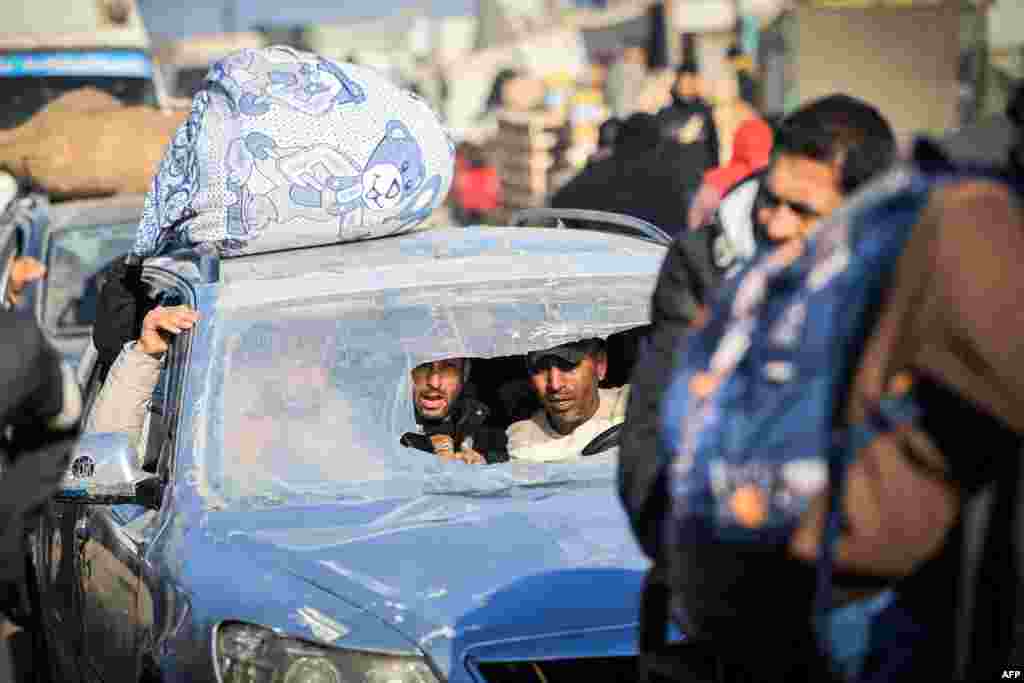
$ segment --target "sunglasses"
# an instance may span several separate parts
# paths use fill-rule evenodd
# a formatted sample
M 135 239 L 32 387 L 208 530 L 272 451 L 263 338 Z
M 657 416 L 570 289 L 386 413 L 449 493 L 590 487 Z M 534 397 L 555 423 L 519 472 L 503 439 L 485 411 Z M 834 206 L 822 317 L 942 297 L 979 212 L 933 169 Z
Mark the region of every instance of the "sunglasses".
M 795 214 L 803 219 L 819 218 L 822 214 L 812 207 L 802 202 L 797 202 L 781 198 L 766 186 L 762 185 L 759 198 L 760 207 L 772 210 L 784 205 Z

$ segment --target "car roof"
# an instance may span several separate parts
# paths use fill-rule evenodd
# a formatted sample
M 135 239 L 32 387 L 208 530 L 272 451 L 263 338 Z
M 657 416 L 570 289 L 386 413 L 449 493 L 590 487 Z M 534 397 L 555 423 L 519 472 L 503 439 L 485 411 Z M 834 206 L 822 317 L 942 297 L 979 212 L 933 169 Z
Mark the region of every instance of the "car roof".
M 257 254 L 222 260 L 220 264 L 221 305 L 229 307 L 255 305 L 343 293 L 528 279 L 603 277 L 649 278 L 653 282 L 667 249 L 663 246 L 640 238 L 594 231 L 541 228 L 476 227 L 472 228 L 434 228 L 397 236 L 368 240 L 362 242 Z

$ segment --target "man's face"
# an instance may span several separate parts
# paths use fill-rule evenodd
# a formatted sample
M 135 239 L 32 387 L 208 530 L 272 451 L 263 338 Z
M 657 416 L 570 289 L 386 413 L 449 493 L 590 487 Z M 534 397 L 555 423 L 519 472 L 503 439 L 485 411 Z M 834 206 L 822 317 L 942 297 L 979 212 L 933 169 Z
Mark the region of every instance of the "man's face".
M 426 419 L 439 420 L 448 416 L 452 406 L 463 390 L 463 377 L 465 360 L 460 357 L 421 364 L 412 370 L 413 387 L 415 407 L 418 415 Z
M 836 164 L 822 162 L 799 156 L 780 155 L 773 163 L 765 186 L 762 190 L 762 206 L 758 212 L 758 219 L 765 227 L 770 238 L 777 242 L 806 237 L 812 232 L 817 221 L 829 215 L 842 204 L 843 198 L 839 188 L 839 172 Z
M 561 434 L 565 435 L 570 433 L 593 416 L 599 405 L 598 383 L 605 377 L 607 369 L 607 357 L 603 352 L 586 355 L 576 366 L 558 357 L 547 356 L 540 359 L 536 367 L 530 368 L 530 380 L 553 428 Z
M 676 93 L 680 98 L 689 100 L 698 97 L 699 93 L 698 84 L 698 80 L 695 74 L 689 73 L 684 73 L 677 76 L 676 87 Z

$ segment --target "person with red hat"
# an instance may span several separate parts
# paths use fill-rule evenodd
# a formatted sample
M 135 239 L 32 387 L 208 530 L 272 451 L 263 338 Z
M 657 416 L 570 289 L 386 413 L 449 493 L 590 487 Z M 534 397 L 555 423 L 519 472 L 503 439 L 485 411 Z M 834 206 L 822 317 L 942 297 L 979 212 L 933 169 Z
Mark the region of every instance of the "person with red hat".
M 736 130 L 733 145 L 732 155 L 728 163 L 714 168 L 705 173 L 702 184 L 691 204 L 688 217 L 689 229 L 696 229 L 704 225 L 711 217 L 722 198 L 735 184 L 768 166 L 771 154 L 773 141 L 773 132 L 769 124 L 759 117 L 752 117 L 743 122 Z

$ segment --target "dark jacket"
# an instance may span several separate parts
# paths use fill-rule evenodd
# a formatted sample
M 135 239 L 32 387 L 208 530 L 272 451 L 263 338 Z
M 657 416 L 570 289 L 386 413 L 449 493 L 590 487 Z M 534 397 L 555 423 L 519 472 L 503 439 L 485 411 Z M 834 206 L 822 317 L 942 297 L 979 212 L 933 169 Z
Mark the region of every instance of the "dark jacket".
M 98 298 L 96 304 L 96 320 L 93 330 L 93 341 L 97 351 L 101 375 L 105 377 L 106 372 L 120 353 L 126 342 L 136 339 L 139 335 L 144 317 L 155 304 L 146 297 L 146 288 L 141 281 L 142 261 L 132 254 L 118 258 L 97 276 Z
M 507 438 L 505 430 L 485 424 L 490 412 L 486 405 L 476 399 L 463 395 L 456 402 L 446 418 L 438 421 L 419 421 L 422 432 L 428 436 L 436 434 L 446 434 L 453 437 L 456 452 L 466 446 L 482 454 L 489 465 L 508 461 Z
M 661 489 L 654 485 L 659 468 L 655 457 L 659 428 L 660 405 L 677 357 L 685 347 L 685 338 L 693 324 L 702 317 L 705 304 L 722 277 L 722 273 L 711 260 L 710 233 L 703 230 L 682 233 L 671 245 L 661 268 L 652 298 L 652 331 L 642 347 L 630 381 L 632 387 L 621 439 L 618 475 L 619 493 L 629 514 L 635 535 L 646 553 L 654 559 L 657 546 L 656 529 L 665 501 L 663 495 L 650 495 L 650 491 Z
M 677 143 L 695 147 L 701 150 L 705 165 L 701 172 L 719 165 L 719 139 L 713 116 L 712 108 L 701 97 L 687 100 L 674 96 L 672 104 L 661 109 L 657 114 L 664 137 Z M 702 128 L 699 136 L 696 141 L 686 141 L 681 133 L 694 116 L 701 120 Z
M 64 470 L 81 403 L 79 396 L 65 398 L 65 392 L 79 391 L 73 379 L 62 371 L 58 353 L 48 343 L 31 315 L 0 310 L 0 343 L 4 350 L 0 355 L 0 384 L 4 389 L 0 398 L 0 429 L 4 434 L 0 448 L 6 460 L 0 482 L 0 583 L 20 580 L 24 566 L 23 529 L 27 518 L 47 500 L 57 488 Z M 0 610 L 12 608 L 0 599 Z
M 37 425 L 60 412 L 62 405 L 62 378 L 58 353 L 47 343 L 33 316 L 16 312 L 0 311 L 0 342 L 5 350 L 0 355 L 0 385 L 5 388 L 0 398 L 0 425 Z
M 623 214 L 646 220 L 672 235 L 677 234 L 684 228 L 689 199 L 699 187 L 702 170 L 702 152 L 666 141 L 655 148 L 616 150 L 610 158 L 591 163 L 552 196 L 550 206 L 557 208 L 601 210 Z
M 711 224 L 697 231 L 683 232 L 671 245 L 659 273 L 652 299 L 652 330 L 633 370 L 632 389 L 621 444 L 619 467 L 619 493 L 630 515 L 635 533 L 645 551 L 653 558 L 658 543 L 654 535 L 656 520 L 660 518 L 663 499 L 657 494 L 651 497 L 652 486 L 659 466 L 654 457 L 659 426 L 659 408 L 676 360 L 686 347 L 685 337 L 697 321 L 722 280 L 741 269 L 769 239 L 756 220 L 756 185 L 764 176 L 757 172 L 736 184 L 723 199 Z

